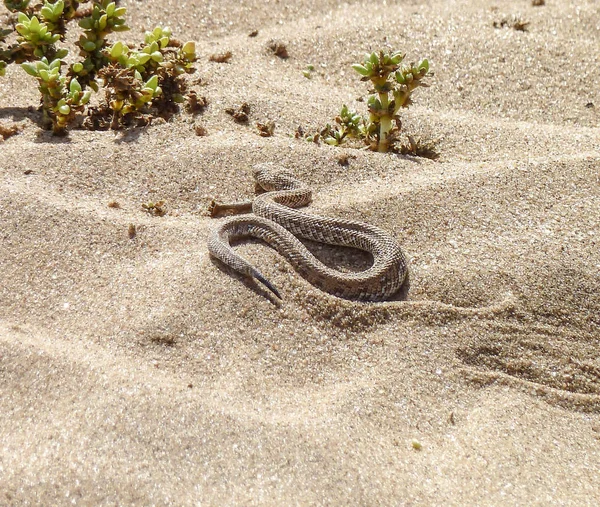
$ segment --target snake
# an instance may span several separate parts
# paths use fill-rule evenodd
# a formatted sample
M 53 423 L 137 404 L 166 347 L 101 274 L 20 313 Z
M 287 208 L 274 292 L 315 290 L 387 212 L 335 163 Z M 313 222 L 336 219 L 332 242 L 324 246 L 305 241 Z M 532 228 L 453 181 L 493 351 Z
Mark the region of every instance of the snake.
M 226 212 L 233 212 L 234 216 L 227 217 L 210 232 L 208 238 L 208 253 L 242 276 L 257 280 L 279 299 L 284 300 L 277 288 L 256 268 L 232 248 L 232 241 L 243 238 L 257 238 L 265 242 L 289 260 L 299 274 L 311 284 L 325 292 L 341 298 L 360 301 L 383 301 L 388 299 L 400 289 L 408 272 L 406 259 L 397 240 L 385 231 L 373 225 L 345 219 L 319 216 L 296 208 L 305 207 L 312 202 L 312 190 L 285 168 L 269 163 L 262 163 L 253 167 L 253 175 L 257 189 L 263 191 L 252 200 L 239 203 L 224 204 L 213 201 L 210 207 L 211 216 L 216 217 Z M 315 257 L 299 238 L 332 245 L 356 248 L 370 253 L 373 259 L 372 263 L 366 270 L 355 272 L 343 272 L 328 266 Z

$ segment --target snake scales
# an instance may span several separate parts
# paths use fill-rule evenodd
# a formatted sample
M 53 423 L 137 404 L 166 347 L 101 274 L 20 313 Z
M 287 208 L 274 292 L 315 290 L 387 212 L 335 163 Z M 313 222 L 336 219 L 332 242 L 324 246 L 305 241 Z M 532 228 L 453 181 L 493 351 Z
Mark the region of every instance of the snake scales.
M 258 270 L 234 251 L 230 244 L 231 239 L 246 237 L 255 237 L 261 239 L 273 247 L 290 261 L 299 273 L 312 284 L 329 293 L 343 298 L 370 301 L 385 300 L 398 291 L 404 281 L 407 271 L 406 260 L 396 240 L 386 232 L 372 225 L 348 220 L 318 216 L 294 209 L 309 204 L 313 198 L 311 190 L 286 170 L 269 164 L 260 164 L 254 167 L 254 179 L 266 192 L 257 196 L 253 201 L 235 204 L 212 204 L 211 213 L 214 217 L 223 211 L 232 210 L 238 213 L 252 210 L 253 214 L 229 217 L 209 234 L 208 249 L 210 254 L 241 274 L 257 279 L 281 299 L 280 293 Z M 297 237 L 328 244 L 354 247 L 371 253 L 374 263 L 366 270 L 359 272 L 341 272 L 325 265 L 315 257 Z

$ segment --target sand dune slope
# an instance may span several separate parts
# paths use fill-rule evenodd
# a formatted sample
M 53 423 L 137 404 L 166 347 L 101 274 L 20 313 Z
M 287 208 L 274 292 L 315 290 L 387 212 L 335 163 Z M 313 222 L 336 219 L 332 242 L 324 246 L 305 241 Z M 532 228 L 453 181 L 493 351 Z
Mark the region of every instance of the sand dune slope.
M 555 0 L 534 8 L 528 0 L 502 2 L 493 10 L 486 1 L 288 2 L 165 1 L 126 2 L 134 42 L 142 29 L 164 21 L 180 39 L 198 41 L 198 91 L 210 101 L 205 112 L 125 133 L 74 131 L 60 140 L 38 129 L 35 85 L 22 70 L 11 68 L 0 82 L 0 123 L 22 125 L 21 132 L 0 143 L 0 505 L 442 505 L 596 505 L 600 500 L 600 142 L 600 14 L 594 1 Z M 216 222 L 205 213 L 211 199 L 234 200 L 252 196 L 251 166 L 266 161 L 284 165 L 315 189 L 312 212 L 370 222 L 397 236 L 409 260 L 410 281 L 400 298 L 376 305 L 340 300 L 311 287 L 277 252 L 251 240 L 237 246 L 279 289 L 285 300 L 275 305 L 260 288 L 228 272 L 208 257 L 205 238 Z M 403 124 L 415 137 L 433 141 L 441 158 L 433 160 L 318 145 L 294 138 L 298 125 L 308 132 L 332 120 L 343 103 L 362 109 L 367 90 L 349 68 L 364 52 L 384 47 L 402 49 L 409 59 L 431 58 L 431 88 L 418 90 Z M 366 260 L 347 251 L 312 245 L 326 262 L 352 270 Z M 223 109 L 246 101 L 251 106 L 249 125 L 237 125 Z M 518 14 L 530 22 L 527 32 L 493 27 L 493 22 Z M 161 218 L 145 213 L 140 204 L 165 199 L 169 212 Z M 290 56 L 284 61 L 265 49 L 271 38 L 285 42 Z M 253 125 L 267 120 L 276 122 L 274 137 L 261 138 Z M 228 50 L 234 54 L 229 64 L 209 62 L 208 55 Z M 301 74 L 310 63 L 316 67 L 311 80 Z M 341 154 L 353 155 L 346 167 L 338 163 Z M 195 124 L 206 127 L 206 136 L 195 135 Z

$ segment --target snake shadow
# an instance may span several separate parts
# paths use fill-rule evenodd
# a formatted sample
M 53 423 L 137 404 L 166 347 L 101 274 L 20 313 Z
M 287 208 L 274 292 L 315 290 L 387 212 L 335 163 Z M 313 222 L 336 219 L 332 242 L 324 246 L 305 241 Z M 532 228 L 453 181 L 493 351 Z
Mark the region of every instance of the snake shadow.
M 236 279 L 259 296 L 264 298 L 276 306 L 281 306 L 282 301 L 274 295 L 271 291 L 267 290 L 264 286 L 253 278 L 242 274 L 232 269 L 220 260 L 213 257 L 209 256 L 211 263 L 221 271 Z
M 358 272 L 368 269 L 373 263 L 373 258 L 370 253 L 352 247 L 336 246 L 303 239 L 300 239 L 310 252 L 321 262 L 328 267 L 343 273 Z M 217 268 L 235 278 L 258 295 L 265 298 L 279 307 L 282 301 L 255 279 L 238 273 L 219 260 L 210 256 L 211 261 Z M 386 301 L 407 301 L 410 288 L 410 274 L 408 273 L 399 290 Z M 259 244 L 271 248 L 268 244 L 260 240 L 252 238 L 241 238 L 231 242 L 232 247 L 244 244 Z M 255 266 L 259 271 L 261 266 Z M 296 271 L 296 276 L 302 275 Z M 359 302 L 351 299 L 347 301 Z M 252 263 L 252 259 L 247 260 Z
M 331 245 L 303 239 L 299 239 L 307 247 L 316 258 L 328 267 L 343 273 L 358 272 L 365 271 L 373 265 L 373 257 L 371 253 L 352 247 Z M 386 301 L 404 301 L 408 299 L 408 295 L 410 288 L 410 277 L 408 273 L 405 279 L 399 290 Z M 357 301 L 350 298 L 349 301 Z

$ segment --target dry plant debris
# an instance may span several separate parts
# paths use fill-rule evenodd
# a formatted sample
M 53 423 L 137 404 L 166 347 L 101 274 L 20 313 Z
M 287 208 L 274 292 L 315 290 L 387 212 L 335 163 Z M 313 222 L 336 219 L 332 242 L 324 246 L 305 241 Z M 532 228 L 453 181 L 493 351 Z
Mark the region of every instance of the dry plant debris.
M 152 215 L 161 217 L 165 215 L 167 212 L 165 204 L 166 204 L 164 200 L 154 202 L 150 201 L 150 202 L 142 204 L 142 209 Z
M 517 15 L 513 15 L 509 16 L 506 16 L 499 21 L 493 21 L 493 28 L 511 28 L 517 31 L 527 31 L 530 23 L 531 22 L 523 20 L 521 16 Z
M 207 135 L 208 133 L 207 129 L 202 125 L 201 124 L 197 124 L 194 126 L 194 130 L 196 134 L 196 135 L 202 137 Z
M 188 94 L 186 103 L 185 108 L 188 113 L 195 114 L 203 112 L 208 105 L 208 99 L 203 96 L 198 96 L 197 91 L 191 90 Z
M 283 42 L 275 40 L 270 40 L 267 45 L 268 48 L 273 54 L 282 59 L 286 59 L 290 57 L 286 46 Z
M 22 128 L 23 127 L 16 124 L 7 125 L 3 123 L 0 123 L 0 137 L 4 140 L 5 140 L 14 135 L 18 133 Z
M 268 121 L 264 123 L 257 122 L 256 126 L 261 137 L 270 137 L 273 135 L 275 127 L 275 122 L 271 121 Z
M 130 223 L 128 227 L 128 235 L 129 239 L 134 239 L 137 233 L 136 228 L 136 227 L 134 224 Z
M 250 106 L 245 102 L 240 105 L 241 106 L 236 106 L 225 109 L 225 112 L 233 117 L 233 118 L 237 123 L 241 123 L 243 124 L 249 122 Z
M 232 56 L 232 52 L 230 51 L 225 51 L 227 52 L 217 54 L 213 54 L 209 56 L 209 60 L 210 62 L 223 63 L 228 63 Z

